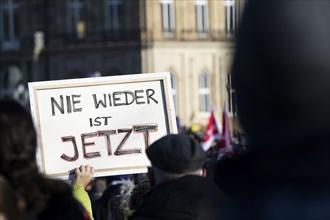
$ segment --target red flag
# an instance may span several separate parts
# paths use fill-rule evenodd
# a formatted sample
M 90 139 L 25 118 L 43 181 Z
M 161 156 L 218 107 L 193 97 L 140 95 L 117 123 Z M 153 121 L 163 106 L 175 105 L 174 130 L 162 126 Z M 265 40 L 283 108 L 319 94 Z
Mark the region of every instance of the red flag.
M 213 108 L 211 112 L 209 122 L 207 128 L 206 133 L 202 142 L 201 143 L 204 150 L 207 151 L 211 146 L 214 140 L 220 140 L 221 136 L 220 132 L 221 130 L 221 126 L 217 119 L 216 114 L 214 108 Z
M 226 109 L 226 105 L 224 104 L 223 112 L 222 117 L 222 136 L 220 142 L 220 153 L 232 153 L 232 143 L 230 131 L 229 120 L 228 115 Z

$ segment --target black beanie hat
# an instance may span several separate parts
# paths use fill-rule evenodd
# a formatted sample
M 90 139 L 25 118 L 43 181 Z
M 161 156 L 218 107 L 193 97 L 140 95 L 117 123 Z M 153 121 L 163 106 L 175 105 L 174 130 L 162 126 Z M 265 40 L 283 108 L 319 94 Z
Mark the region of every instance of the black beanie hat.
M 146 153 L 152 165 L 161 170 L 166 172 L 178 174 L 197 170 L 201 168 L 203 164 L 206 159 L 206 153 L 198 142 L 192 139 L 190 136 L 182 134 L 171 134 L 163 137 L 152 144 L 147 148 Z

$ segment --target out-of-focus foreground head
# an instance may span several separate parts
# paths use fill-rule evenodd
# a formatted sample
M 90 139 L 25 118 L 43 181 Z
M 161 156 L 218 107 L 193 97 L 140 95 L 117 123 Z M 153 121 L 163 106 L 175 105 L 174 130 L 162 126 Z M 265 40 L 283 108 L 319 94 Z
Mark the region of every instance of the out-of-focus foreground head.
M 29 112 L 22 106 L 18 103 L 14 101 L 10 100 L 0 100 L 0 138 L 1 142 L 0 147 L 0 172 L 9 178 L 9 181 L 11 181 L 10 176 L 18 175 L 22 175 L 25 171 L 34 170 L 37 174 L 36 158 L 35 160 L 36 152 L 36 132 Z
M 22 203 L 20 209 L 29 209 L 33 207 L 43 199 L 43 195 L 38 188 L 38 182 L 37 184 L 39 174 L 36 159 L 36 133 L 30 113 L 25 108 L 15 101 L 9 100 L 0 100 L 0 141 L 1 139 L 0 148 L 0 174 L 4 176 L 15 191 Z
M 320 0 L 308 1 L 296 1 L 250 0 L 246 6 L 237 40 L 237 49 L 234 61 L 233 71 L 236 85 L 239 117 L 243 127 L 252 138 L 252 141 L 279 141 L 288 140 L 303 141 L 307 137 L 321 138 L 326 137 L 330 127 L 330 85 L 329 52 L 330 48 L 329 41 L 329 29 L 330 25 L 329 10 L 329 1 Z

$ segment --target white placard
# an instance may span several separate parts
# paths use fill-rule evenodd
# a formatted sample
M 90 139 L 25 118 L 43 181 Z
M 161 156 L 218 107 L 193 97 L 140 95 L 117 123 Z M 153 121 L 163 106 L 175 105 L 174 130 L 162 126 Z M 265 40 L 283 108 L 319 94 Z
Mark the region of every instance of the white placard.
M 119 76 L 66 80 L 35 82 L 29 83 L 30 100 L 32 113 L 38 133 L 38 149 L 37 158 L 40 169 L 43 173 L 49 176 L 67 179 L 71 170 L 82 165 L 92 165 L 96 170 L 95 176 L 114 175 L 145 172 L 150 163 L 145 153 L 147 146 L 163 136 L 172 133 L 177 133 L 175 115 L 172 97 L 169 73 L 149 73 Z

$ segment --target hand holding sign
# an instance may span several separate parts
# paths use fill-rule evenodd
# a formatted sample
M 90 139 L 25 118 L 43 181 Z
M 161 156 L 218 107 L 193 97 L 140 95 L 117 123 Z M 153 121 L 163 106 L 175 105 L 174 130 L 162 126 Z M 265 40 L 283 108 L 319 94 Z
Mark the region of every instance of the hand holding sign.
M 75 169 L 75 175 L 72 184 L 75 185 L 83 187 L 85 190 L 85 188 L 92 180 L 94 175 L 95 169 L 92 167 L 88 165 L 86 166 L 81 165 L 80 167 Z

